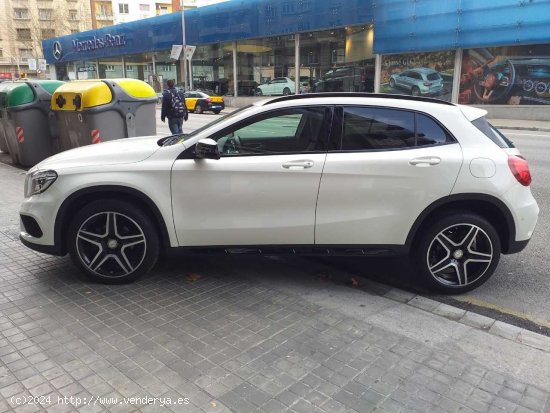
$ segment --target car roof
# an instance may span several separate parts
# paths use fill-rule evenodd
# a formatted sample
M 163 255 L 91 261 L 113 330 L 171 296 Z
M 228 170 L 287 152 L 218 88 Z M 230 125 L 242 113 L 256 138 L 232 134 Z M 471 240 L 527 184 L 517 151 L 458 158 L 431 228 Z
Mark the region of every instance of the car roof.
M 429 68 L 421 67 L 420 68 L 416 68 L 408 69 L 408 70 L 417 72 L 426 74 L 435 73 L 439 73 L 433 69 Z

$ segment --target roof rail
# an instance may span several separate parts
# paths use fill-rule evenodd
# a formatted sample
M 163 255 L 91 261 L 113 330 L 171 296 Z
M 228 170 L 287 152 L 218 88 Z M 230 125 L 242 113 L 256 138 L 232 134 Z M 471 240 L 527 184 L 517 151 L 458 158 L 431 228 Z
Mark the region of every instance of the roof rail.
M 433 103 L 455 106 L 454 104 L 440 99 L 426 97 L 397 94 L 372 93 L 356 92 L 324 92 L 322 93 L 309 93 L 294 95 L 290 95 L 274 98 L 264 103 L 264 105 L 285 101 L 312 98 L 359 97 L 374 98 L 379 98 L 403 100 L 409 100 Z

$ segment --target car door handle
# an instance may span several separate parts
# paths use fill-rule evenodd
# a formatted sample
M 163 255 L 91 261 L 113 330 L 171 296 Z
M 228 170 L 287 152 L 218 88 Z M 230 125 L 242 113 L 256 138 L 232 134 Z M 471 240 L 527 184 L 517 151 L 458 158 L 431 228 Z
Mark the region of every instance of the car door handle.
M 300 160 L 296 161 L 292 161 L 282 164 L 282 167 L 286 169 L 304 169 L 311 168 L 314 164 L 314 162 L 310 160 Z
M 413 166 L 424 167 L 433 166 L 437 165 L 441 162 L 441 158 L 433 156 L 425 156 L 427 157 L 422 157 L 411 159 L 408 163 Z

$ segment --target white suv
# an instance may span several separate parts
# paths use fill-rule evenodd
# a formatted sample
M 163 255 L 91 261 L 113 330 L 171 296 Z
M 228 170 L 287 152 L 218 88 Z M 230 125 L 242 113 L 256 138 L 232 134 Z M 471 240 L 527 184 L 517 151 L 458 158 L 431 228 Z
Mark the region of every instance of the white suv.
M 34 250 L 59 255 L 69 253 L 76 264 L 95 280 L 111 283 L 130 282 L 153 267 L 162 248 L 176 248 L 197 252 L 356 255 L 412 253 L 418 274 L 427 285 L 444 292 L 463 292 L 481 285 L 494 271 L 501 255 L 522 251 L 533 234 L 539 210 L 529 188 L 531 177 L 527 163 L 514 146 L 485 120 L 483 110 L 431 99 L 389 95 L 333 93 L 290 96 L 260 102 L 232 113 L 188 135 L 123 139 L 74 149 L 49 158 L 28 171 L 21 215 L 21 241 Z

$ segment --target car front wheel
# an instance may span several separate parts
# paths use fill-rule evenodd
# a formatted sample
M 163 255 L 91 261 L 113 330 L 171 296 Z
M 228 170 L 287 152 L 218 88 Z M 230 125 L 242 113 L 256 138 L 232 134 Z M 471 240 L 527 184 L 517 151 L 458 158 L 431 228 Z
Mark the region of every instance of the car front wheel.
M 485 219 L 478 215 L 466 212 L 457 212 L 436 221 L 425 230 L 416 249 L 416 261 L 419 274 L 422 280 L 427 286 L 440 292 L 453 294 L 467 292 L 481 285 L 488 280 L 495 270 L 500 258 L 501 248 L 499 236 L 493 226 Z
M 87 205 L 78 212 L 69 227 L 68 236 L 68 249 L 73 262 L 79 267 L 94 281 L 111 284 L 120 284 L 134 281 L 153 267 L 159 255 L 159 242 L 157 230 L 148 217 L 141 209 L 125 201 L 113 200 L 98 200 Z

